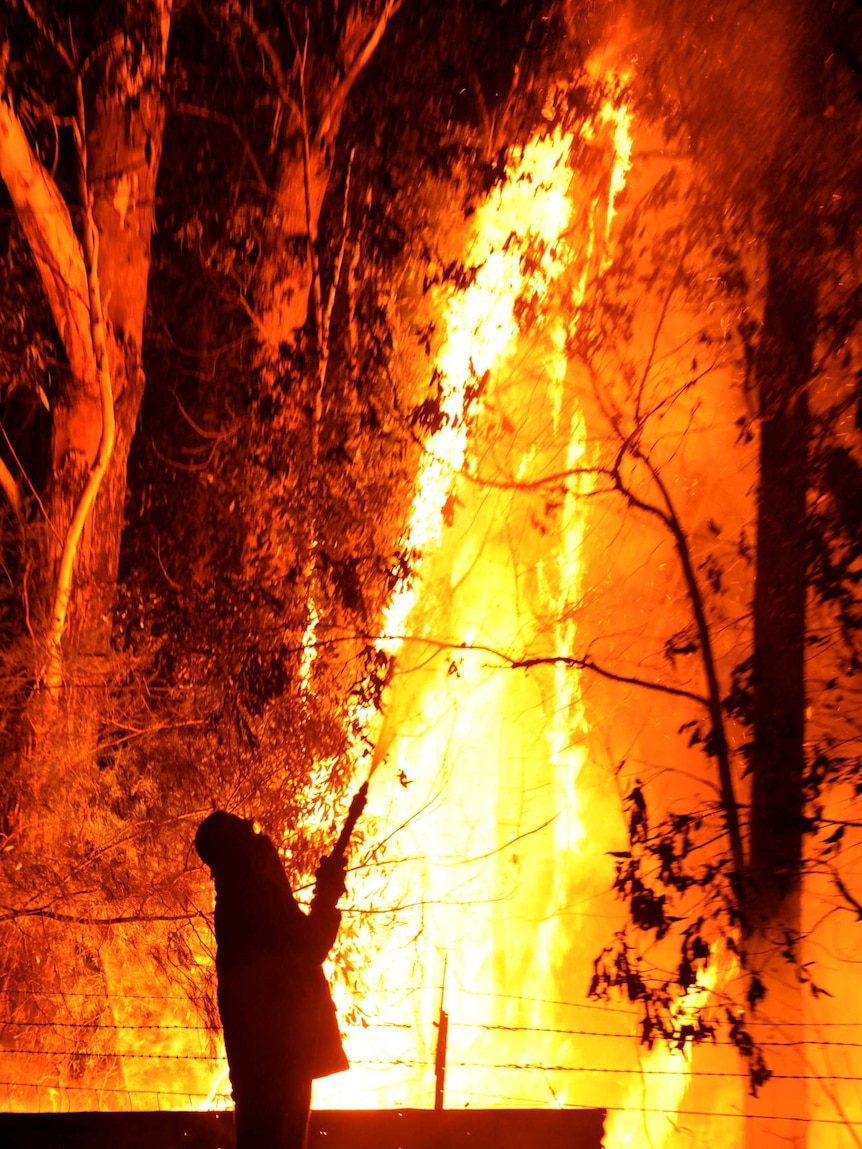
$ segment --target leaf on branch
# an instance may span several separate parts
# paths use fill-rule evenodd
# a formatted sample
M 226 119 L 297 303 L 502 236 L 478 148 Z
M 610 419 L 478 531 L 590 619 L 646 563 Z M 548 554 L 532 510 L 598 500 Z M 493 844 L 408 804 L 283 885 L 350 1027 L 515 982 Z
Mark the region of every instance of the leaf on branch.
M 773 1074 L 767 1065 L 761 1048 L 757 1045 L 740 1017 L 727 1010 L 726 1014 L 729 1026 L 729 1035 L 731 1042 L 737 1049 L 741 1056 L 748 1062 L 749 1070 L 749 1082 L 751 1095 L 757 1098 L 759 1090 L 769 1079 Z
M 696 639 L 693 627 L 686 627 L 672 635 L 665 641 L 663 649 L 664 657 L 674 666 L 676 657 L 696 653 L 699 649 L 699 643 Z
M 746 996 L 747 1001 L 750 1008 L 755 1009 L 759 1003 L 765 999 L 767 992 L 766 987 L 757 974 L 753 974 L 750 981 Z
M 731 673 L 731 687 L 723 701 L 724 710 L 731 717 L 747 725 L 751 724 L 753 713 L 753 658 L 748 658 L 735 665 Z
M 633 923 L 638 928 L 645 931 L 655 931 L 657 938 L 661 939 L 665 936 L 673 923 L 676 919 L 665 914 L 666 896 L 658 894 L 647 887 L 642 887 L 633 892 L 630 902 L 630 911 Z
M 658 1028 L 653 1020 L 649 1015 L 645 1015 L 641 1023 L 641 1043 L 651 1050 L 655 1042 L 655 1030 Z
M 836 829 L 825 839 L 825 843 L 831 846 L 835 846 L 839 845 L 843 839 L 845 831 L 845 825 L 841 825 Z
M 813 997 L 816 998 L 823 996 L 832 998 L 834 995 L 824 987 L 816 984 L 813 979 L 811 973 L 814 962 L 807 962 L 802 964 L 798 971 L 798 975 L 800 983 L 808 987 Z
M 648 836 L 648 820 L 646 803 L 640 783 L 638 781 L 627 796 L 625 801 L 629 806 L 629 833 L 631 841 L 637 843 L 644 843 Z
M 709 555 L 700 565 L 700 569 L 703 573 L 710 587 L 714 594 L 720 594 L 723 588 L 723 569 L 713 555 Z

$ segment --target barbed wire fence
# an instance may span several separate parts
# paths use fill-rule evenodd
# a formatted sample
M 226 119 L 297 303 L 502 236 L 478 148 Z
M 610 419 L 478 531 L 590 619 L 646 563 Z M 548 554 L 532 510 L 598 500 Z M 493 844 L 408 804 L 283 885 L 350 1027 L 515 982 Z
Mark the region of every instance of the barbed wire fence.
M 16 1021 L 9 1018 L 9 1004 L 27 989 L 0 989 L 0 1024 L 4 1033 L 0 1058 L 7 1069 L 0 1083 L 0 1112 L 6 1109 L 2 1097 L 24 1098 L 27 1112 L 71 1111 L 92 1106 L 94 1097 L 101 1109 L 130 1110 L 218 1109 L 231 1106 L 225 1061 L 212 1054 L 214 1032 L 202 1024 L 153 1023 L 143 1024 L 102 1021 Z M 581 1016 L 611 1018 L 608 1029 L 589 1023 L 554 1026 L 449 1020 L 449 1030 L 467 1037 L 504 1035 L 531 1049 L 543 1036 L 572 1043 L 580 1055 L 571 1059 L 455 1057 L 447 1061 L 447 1072 L 473 1071 L 501 1087 L 493 1090 L 450 1084 L 446 1094 L 458 1100 L 452 1107 L 535 1107 L 535 1093 L 528 1088 L 532 1077 L 551 1074 L 578 1075 L 585 1082 L 599 1078 L 648 1081 L 679 1076 L 682 1068 L 692 1081 L 709 1078 L 747 1082 L 747 1073 L 697 1068 L 684 1050 L 677 1053 L 671 1068 L 601 1064 L 602 1056 L 588 1056 L 600 1041 L 636 1041 L 639 1017 L 633 1009 L 598 1004 L 522 997 L 463 989 L 458 991 L 469 997 L 505 1000 L 578 1011 Z M 70 1064 L 98 1058 L 165 1068 L 165 1084 L 149 1089 L 117 1084 L 49 1084 L 48 1076 L 34 1081 L 34 1058 L 60 1059 Z M 760 1041 L 765 1048 L 806 1047 L 820 1051 L 862 1051 L 862 1019 L 819 1023 L 816 1037 L 795 1033 L 806 1028 L 803 1022 L 781 1024 L 786 1037 Z M 419 1074 L 433 1075 L 434 1057 L 351 1057 L 354 1068 L 385 1073 L 406 1070 L 405 1083 Z M 170 1080 L 183 1065 L 200 1067 L 200 1076 L 221 1082 L 221 1089 L 211 1087 L 208 1092 L 184 1088 Z M 368 1021 L 342 1026 L 349 1040 L 351 1031 L 416 1031 L 413 1021 Z M 677 1118 L 741 1119 L 741 1111 L 681 1107 L 672 1113 Z M 861 1072 L 817 1073 L 820 1081 L 862 1087 Z M 604 1104 L 608 1112 L 663 1115 L 667 1110 L 648 1105 Z M 862 1130 L 862 1120 L 815 1115 L 807 1119 L 815 1125 L 848 1127 Z M 69 1036 L 63 1048 L 39 1048 L 38 1040 L 26 1041 L 45 1030 Z M 187 999 L 177 996 L 141 994 L 122 996 L 122 1001 L 187 1004 Z M 162 1039 L 179 1039 L 183 1042 L 181 1052 L 150 1051 Z M 96 1035 L 108 1035 L 100 1052 L 95 1052 L 86 1039 Z M 56 996 L 111 999 L 111 995 L 81 993 L 66 995 L 56 990 Z M 778 1072 L 774 1080 L 805 1081 L 807 1076 Z M 558 1100 L 558 1108 L 585 1109 L 594 1106 Z M 413 987 L 411 991 L 391 990 L 391 997 L 423 992 L 429 987 Z M 788 1120 L 782 1115 L 765 1113 L 761 1120 Z M 732 1042 L 717 1038 L 711 1045 L 732 1047 Z M 751 1023 L 754 1029 L 771 1023 Z M 22 1072 L 14 1072 L 20 1058 Z M 199 1052 L 189 1051 L 196 1042 Z

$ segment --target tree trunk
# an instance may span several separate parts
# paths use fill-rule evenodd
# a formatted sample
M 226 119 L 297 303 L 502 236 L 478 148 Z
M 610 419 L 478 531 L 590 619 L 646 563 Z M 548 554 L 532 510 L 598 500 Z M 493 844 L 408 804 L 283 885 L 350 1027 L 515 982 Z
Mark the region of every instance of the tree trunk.
M 0 170 L 33 254 L 67 359 L 51 399 L 50 469 L 41 502 L 26 599 L 33 665 L 14 715 L 3 715 L 0 811 L 12 848 L 2 874 L 5 904 L 11 913 L 44 903 L 60 919 L 50 925 L 25 917 L 3 932 L 0 980 L 11 977 L 30 986 L 50 1045 L 50 1019 L 68 1006 L 51 992 L 54 969 L 62 969 L 63 987 L 73 1010 L 80 999 L 94 1002 L 107 988 L 100 953 L 106 937 L 82 924 L 88 917 L 103 918 L 106 892 L 99 860 L 117 817 L 106 794 L 99 753 L 109 694 L 113 611 L 125 508 L 127 460 L 143 392 L 141 353 L 163 119 L 160 90 L 165 63 L 172 0 L 143 0 L 137 4 L 105 5 L 98 15 L 117 21 L 117 31 L 87 58 L 89 67 L 80 72 L 70 56 L 64 57 L 77 82 L 77 111 L 74 127 L 79 175 L 77 201 L 68 203 L 34 153 L 8 98 L 0 104 Z M 83 46 L 91 32 L 89 11 L 68 35 Z M 59 1083 L 68 1068 L 60 1057 L 54 1060 Z M 43 963 L 32 937 L 53 959 Z
M 316 619 L 315 556 L 318 517 L 326 513 L 321 477 L 320 448 L 326 401 L 324 392 L 327 318 L 317 261 L 318 223 L 330 180 L 339 127 L 350 90 L 373 53 L 401 0 L 385 0 L 370 7 L 352 3 L 343 8 L 335 37 L 329 41 L 320 29 L 311 28 L 303 44 L 294 43 L 295 56 L 286 67 L 262 28 L 252 27 L 262 52 L 269 57 L 280 92 L 285 127 L 280 141 L 272 210 L 268 213 L 253 287 L 257 342 L 253 360 L 254 391 L 249 432 L 248 494 L 244 514 L 243 569 L 250 584 L 262 587 L 266 611 L 275 605 L 276 617 L 262 624 L 262 634 L 291 632 L 296 654 L 290 677 L 295 680 L 303 657 L 299 638 Z M 306 324 L 314 328 L 304 347 L 301 336 Z
M 98 235 L 98 276 L 108 322 L 108 347 L 117 431 L 111 459 L 79 549 L 69 624 L 63 643 L 71 655 L 103 659 L 109 652 L 114 598 L 124 517 L 127 463 L 144 389 L 141 354 L 154 220 L 155 186 L 161 151 L 164 117 L 159 88 L 166 45 L 154 45 L 153 79 L 132 101 L 106 84 L 100 88 L 89 117 L 87 147 L 89 180 L 93 196 L 92 212 Z M 59 548 L 93 456 L 101 425 L 99 409 L 78 403 L 60 408 L 54 421 L 51 482 L 47 504 L 55 530 L 50 536 L 47 569 L 56 569 Z
M 816 323 L 816 285 L 797 262 L 791 269 L 788 256 L 799 251 L 799 236 L 773 235 L 768 270 L 768 294 L 757 370 L 761 407 L 760 470 L 757 516 L 757 557 L 754 605 L 754 735 L 748 879 L 744 906 L 750 935 L 746 946 L 750 969 L 767 991 L 761 1015 L 781 1023 L 768 1035 L 758 1026 L 755 1036 L 766 1041 L 785 1041 L 802 1019 L 801 986 L 797 977 L 802 865 L 805 684 L 804 677 L 807 576 L 806 535 L 807 458 L 809 434 L 808 396 Z M 805 1145 L 804 1084 L 799 1081 L 770 1083 L 763 1101 L 750 1103 L 747 1141 L 752 1145 Z M 770 1067 L 779 1074 L 804 1074 L 803 1058 L 769 1052 Z M 775 1122 L 756 1121 L 757 1112 L 783 1113 L 794 1120 L 780 1131 Z
M 748 1145 L 803 1148 L 807 1143 L 806 1066 L 800 1043 L 804 1035 L 803 986 L 799 977 L 804 824 L 806 599 L 808 578 L 807 537 L 808 456 L 810 435 L 808 391 L 813 368 L 820 277 L 816 169 L 812 162 L 800 163 L 802 140 L 811 152 L 820 126 L 826 38 L 822 7 L 811 0 L 793 26 L 795 38 L 789 46 L 796 106 L 788 109 L 787 128 L 769 174 L 770 209 L 767 214 L 767 295 L 755 370 L 760 413 L 760 444 L 754 613 L 752 802 L 744 915 L 749 933 L 746 950 L 754 992 L 750 1019 L 756 1023 L 754 1038 L 769 1043 L 767 1061 L 776 1078 L 760 1099 L 750 1098 L 746 1134 Z M 763 1120 L 764 1115 L 780 1114 L 784 1120 Z M 761 1002 L 756 978 L 767 993 Z
M 126 36 L 111 39 L 111 50 L 100 55 L 98 86 L 79 125 L 84 166 L 81 184 L 90 204 L 67 207 L 55 184 L 33 153 L 10 106 L 5 106 L 2 127 L 16 146 L 7 150 L 2 172 L 32 250 L 69 361 L 52 402 L 51 467 L 42 503 L 46 517 L 38 532 L 28 595 L 29 621 L 34 641 L 36 689 L 30 691 L 15 722 L 4 724 L 4 758 L 21 763 L 33 787 L 32 798 L 61 804 L 72 773 L 62 767 L 73 746 L 77 762 L 94 762 L 106 689 L 120 544 L 124 522 L 127 460 L 143 393 L 141 353 L 155 203 L 155 184 L 161 152 L 163 122 L 160 89 L 164 71 L 171 0 L 151 0 L 127 12 Z M 98 317 L 94 299 L 103 313 L 111 409 L 117 428 L 100 486 L 78 540 L 70 546 L 71 525 L 100 452 L 104 451 L 105 401 L 98 359 Z M 58 610 L 58 590 L 64 551 L 74 556 L 66 611 Z M 52 657 L 59 668 L 59 682 L 48 689 L 38 686 Z M 89 227 L 94 235 L 92 252 L 77 238 Z M 78 229 L 72 223 L 72 213 L 83 217 Z

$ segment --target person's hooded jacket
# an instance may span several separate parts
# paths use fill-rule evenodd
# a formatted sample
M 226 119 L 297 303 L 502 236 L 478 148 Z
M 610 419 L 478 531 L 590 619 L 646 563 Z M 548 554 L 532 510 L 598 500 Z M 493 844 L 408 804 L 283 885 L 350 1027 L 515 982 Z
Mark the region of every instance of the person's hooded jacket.
M 344 888 L 342 866 L 321 866 L 310 912 L 306 914 L 297 903 L 275 846 L 267 835 L 255 832 L 253 823 L 219 810 L 203 821 L 194 840 L 198 855 L 211 869 L 216 891 L 215 922 L 218 999 L 234 1098 L 278 1094 L 291 1079 L 324 1077 L 348 1068 L 339 1032 L 335 1010 L 322 965 L 337 936 L 341 916 L 336 904 Z

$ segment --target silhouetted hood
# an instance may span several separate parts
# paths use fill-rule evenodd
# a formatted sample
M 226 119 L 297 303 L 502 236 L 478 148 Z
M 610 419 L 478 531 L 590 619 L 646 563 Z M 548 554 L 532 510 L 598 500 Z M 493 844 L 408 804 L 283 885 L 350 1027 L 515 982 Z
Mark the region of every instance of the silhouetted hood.
M 254 836 L 253 823 L 236 815 L 219 810 L 207 817 L 200 825 L 195 836 L 195 848 L 201 859 L 212 868 L 228 858 L 245 852 L 244 846 L 251 843 Z

